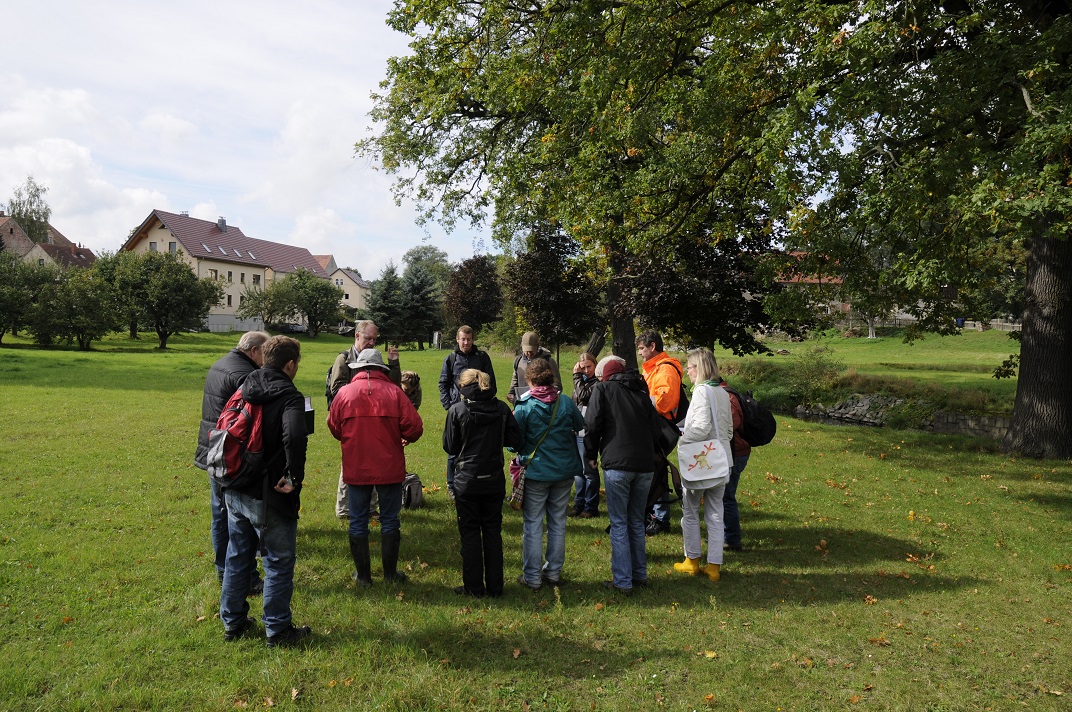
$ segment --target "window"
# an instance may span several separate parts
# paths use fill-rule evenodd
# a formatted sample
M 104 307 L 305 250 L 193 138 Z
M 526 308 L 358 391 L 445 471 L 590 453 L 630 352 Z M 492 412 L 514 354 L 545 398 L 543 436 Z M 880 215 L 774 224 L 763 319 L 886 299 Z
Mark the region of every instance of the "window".
M 211 250 L 205 243 L 201 243 L 205 251 L 210 252 L 211 252 Z
M 232 273 L 233 272 L 229 271 L 227 273 L 227 279 L 229 282 L 233 281 L 232 277 Z
M 251 259 L 256 259 L 253 253 L 252 252 L 247 250 L 247 253 Z
M 157 246 L 157 242 L 153 241 L 149 241 L 149 251 L 153 252 L 157 252 L 158 251 Z
M 169 241 L 169 252 L 173 254 L 177 252 L 177 242 L 173 241 Z
M 242 272 L 240 274 L 240 283 L 245 283 L 245 274 L 246 273 Z
M 344 293 L 344 299 L 347 300 L 349 299 L 349 295 L 348 293 Z
M 252 277 L 252 281 L 253 285 L 259 285 L 260 283 L 260 275 L 253 275 Z
M 226 303 L 227 301 L 227 306 L 230 307 L 232 306 L 232 295 L 228 294 L 227 296 Z
M 43 258 L 39 258 L 38 261 L 39 266 L 44 266 L 45 262 Z
M 209 278 L 213 280 L 219 279 L 218 278 L 218 271 L 215 269 L 210 269 L 208 270 Z

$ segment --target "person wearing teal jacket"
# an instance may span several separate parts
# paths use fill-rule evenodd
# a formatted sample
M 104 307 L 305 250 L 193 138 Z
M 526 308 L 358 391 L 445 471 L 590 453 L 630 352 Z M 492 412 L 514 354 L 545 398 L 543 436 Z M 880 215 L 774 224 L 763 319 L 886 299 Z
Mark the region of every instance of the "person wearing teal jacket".
M 519 458 L 526 468 L 523 506 L 523 571 L 517 582 L 533 590 L 539 590 L 543 584 L 558 585 L 565 559 L 565 531 L 570 491 L 575 477 L 583 473 L 582 465 L 576 443 L 576 433 L 584 428 L 584 420 L 578 408 L 568 396 L 561 395 L 554 385 L 555 375 L 550 363 L 543 359 L 535 359 L 526 369 L 525 378 L 530 390 L 515 405 L 514 417 L 524 436 Z M 546 558 L 541 550 L 545 519 L 547 535 Z

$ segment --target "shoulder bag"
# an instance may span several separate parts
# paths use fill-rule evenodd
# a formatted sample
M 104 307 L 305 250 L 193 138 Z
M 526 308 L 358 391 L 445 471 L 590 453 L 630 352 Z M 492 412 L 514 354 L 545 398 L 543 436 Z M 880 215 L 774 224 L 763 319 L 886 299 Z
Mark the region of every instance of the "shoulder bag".
M 713 393 L 708 393 L 709 403 L 716 436 L 702 442 L 678 442 L 678 452 L 680 476 L 685 487 L 694 482 L 712 481 L 728 480 L 732 463 L 720 437 L 717 414 L 715 410 Z

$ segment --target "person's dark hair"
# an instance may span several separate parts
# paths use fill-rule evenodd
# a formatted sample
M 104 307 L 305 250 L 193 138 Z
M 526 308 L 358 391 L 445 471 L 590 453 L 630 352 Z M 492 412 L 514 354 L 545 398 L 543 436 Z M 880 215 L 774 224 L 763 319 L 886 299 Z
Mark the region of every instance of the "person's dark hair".
M 293 338 L 282 335 L 277 335 L 266 341 L 262 347 L 262 352 L 264 359 L 264 366 L 280 370 L 290 361 L 300 361 L 301 343 Z
M 649 330 L 640 333 L 635 340 L 635 346 L 646 345 L 651 343 L 655 343 L 656 352 L 661 352 L 664 350 L 662 337 L 657 331 Z
M 531 361 L 526 368 L 525 373 L 525 380 L 532 386 L 549 386 L 554 384 L 554 372 L 549 362 L 546 359 L 538 358 Z

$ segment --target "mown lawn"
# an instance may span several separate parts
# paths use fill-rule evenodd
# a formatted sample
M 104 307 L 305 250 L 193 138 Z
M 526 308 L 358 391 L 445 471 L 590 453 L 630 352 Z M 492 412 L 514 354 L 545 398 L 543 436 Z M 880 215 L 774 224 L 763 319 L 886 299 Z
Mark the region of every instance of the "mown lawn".
M 312 624 L 316 637 L 304 650 L 268 650 L 261 638 L 224 645 L 208 534 L 207 485 L 204 473 L 191 466 L 204 373 L 238 336 L 201 334 L 173 338 L 167 353 L 116 336 L 89 353 L 37 349 L 7 334 L 1 347 L 0 473 L 8 486 L 0 512 L 0 709 L 233 709 L 237 708 L 530 709 L 955 710 L 1068 709 L 1072 691 L 1072 546 L 1072 469 L 1067 462 L 1022 461 L 996 452 L 988 442 L 905 431 L 827 427 L 782 418 L 775 442 L 754 452 L 740 488 L 747 552 L 728 557 L 720 584 L 673 574 L 671 564 L 682 555 L 679 534 L 649 539 L 652 586 L 630 598 L 608 594 L 598 583 L 610 573 L 606 519 L 569 521 L 565 586 L 533 594 L 510 583 L 520 567 L 520 515 L 506 512 L 507 595 L 489 603 L 462 599 L 450 591 L 460 581 L 457 531 L 443 486 L 442 421 L 435 385 L 444 352 L 402 352 L 403 365 L 423 374 L 426 435 L 406 452 L 428 488 L 426 509 L 404 513 L 402 550 L 410 582 L 357 592 L 351 582 L 345 528 L 332 516 L 339 453 L 323 425 L 323 380 L 330 361 L 350 341 L 332 336 L 306 341 L 297 384 L 318 407 L 299 532 L 295 622 Z M 935 353 L 920 362 L 971 363 L 975 356 Z M 505 391 L 511 359 L 502 353 L 495 362 Z M 893 363 L 895 354 L 916 347 L 887 347 L 878 361 Z

